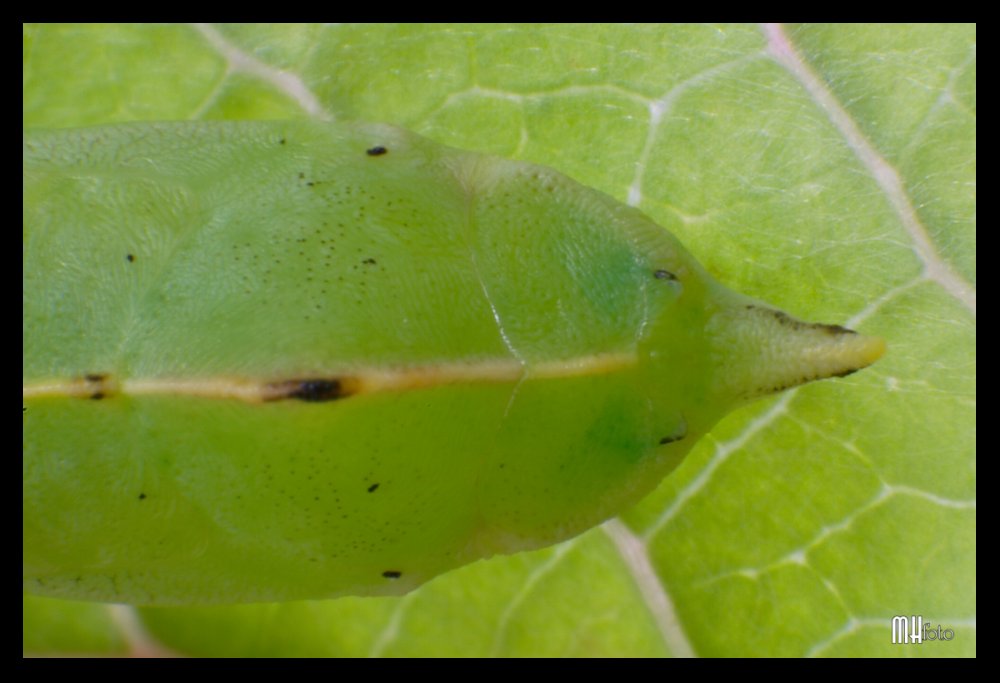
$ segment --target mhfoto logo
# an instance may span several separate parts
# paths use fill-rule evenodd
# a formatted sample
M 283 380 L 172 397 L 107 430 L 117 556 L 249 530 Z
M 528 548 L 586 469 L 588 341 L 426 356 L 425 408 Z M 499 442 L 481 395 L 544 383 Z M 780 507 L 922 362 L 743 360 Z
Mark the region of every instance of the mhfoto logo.
M 925 641 L 951 641 L 954 637 L 954 631 L 949 628 L 942 628 L 940 624 L 936 628 L 932 628 L 930 622 L 925 623 L 922 616 L 915 615 L 910 617 L 902 616 L 893 617 L 891 626 L 892 630 L 892 644 L 921 644 Z

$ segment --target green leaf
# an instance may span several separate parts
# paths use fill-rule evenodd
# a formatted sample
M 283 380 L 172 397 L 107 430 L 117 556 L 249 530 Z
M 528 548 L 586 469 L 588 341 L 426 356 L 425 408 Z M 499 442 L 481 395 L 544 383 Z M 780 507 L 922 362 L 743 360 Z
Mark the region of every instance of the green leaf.
M 193 655 L 586 656 L 976 656 L 976 331 L 976 29 L 974 25 L 874 26 L 28 26 L 23 27 L 23 125 L 65 127 L 135 120 L 341 118 L 391 122 L 455 146 L 540 162 L 639 207 L 679 237 L 718 280 L 806 319 L 843 324 L 886 338 L 890 351 L 876 366 L 843 380 L 814 384 L 746 408 L 726 418 L 646 500 L 624 516 L 555 548 L 482 562 L 442 576 L 406 597 L 196 609 L 109 608 L 25 597 L 23 648 L 31 654 L 173 651 Z M 953 640 L 892 645 L 890 618 L 910 614 L 954 631 Z

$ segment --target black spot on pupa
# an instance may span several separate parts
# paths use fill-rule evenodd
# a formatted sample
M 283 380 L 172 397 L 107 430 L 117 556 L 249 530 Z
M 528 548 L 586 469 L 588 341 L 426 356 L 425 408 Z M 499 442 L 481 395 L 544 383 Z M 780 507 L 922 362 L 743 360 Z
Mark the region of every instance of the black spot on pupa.
M 284 145 L 286 144 L 286 140 L 285 138 L 281 138 L 279 142 L 280 145 Z
M 397 579 L 402 576 L 402 572 L 395 570 L 387 570 L 382 573 L 382 576 L 388 579 Z
M 143 500 L 147 497 L 145 493 L 143 492 L 141 492 L 138 497 L 139 500 Z
M 858 372 L 858 368 L 851 368 L 841 372 L 833 374 L 832 377 L 836 377 L 840 378 L 848 376 Z
M 367 258 L 362 261 L 362 263 L 369 265 L 375 265 L 376 263 L 375 259 L 373 258 Z
M 126 256 L 127 261 L 131 263 L 135 261 L 135 257 L 133 254 L 129 253 Z
M 99 400 L 104 398 L 108 387 L 107 384 L 108 375 L 103 373 L 87 373 L 83 378 L 89 393 L 86 397 L 95 400 Z
M 659 269 L 654 272 L 654 277 L 658 279 L 665 280 L 677 280 L 677 276 L 667 270 Z
M 682 415 L 679 425 L 673 434 L 662 437 L 659 441 L 660 446 L 676 442 L 684 439 L 687 435 L 687 424 Z
M 299 387 L 289 395 L 290 397 L 309 402 L 317 402 L 333 400 L 340 398 L 345 395 L 342 389 L 341 382 L 336 379 L 331 380 L 305 380 L 301 382 Z
M 803 330 L 808 329 L 821 330 L 832 336 L 851 335 L 856 335 L 856 332 L 838 325 L 819 323 L 809 323 L 798 320 L 781 311 L 767 308 L 762 308 L 753 304 L 746 305 L 746 310 L 757 310 L 770 315 L 776 319 L 780 324 L 794 330 Z
M 368 487 L 367 491 L 370 493 L 374 492 L 379 486 L 379 483 L 375 483 Z
M 340 378 L 316 378 L 314 379 L 299 379 L 269 384 L 265 389 L 264 396 L 264 401 L 270 401 L 288 399 L 296 399 L 308 402 L 322 402 L 336 400 L 348 396 L 352 393 Z
M 815 323 L 811 325 L 814 328 L 823 330 L 832 336 L 849 335 L 856 335 L 856 332 L 838 325 Z
M 375 146 L 365 151 L 368 156 L 380 156 L 385 154 L 389 151 L 383 146 Z

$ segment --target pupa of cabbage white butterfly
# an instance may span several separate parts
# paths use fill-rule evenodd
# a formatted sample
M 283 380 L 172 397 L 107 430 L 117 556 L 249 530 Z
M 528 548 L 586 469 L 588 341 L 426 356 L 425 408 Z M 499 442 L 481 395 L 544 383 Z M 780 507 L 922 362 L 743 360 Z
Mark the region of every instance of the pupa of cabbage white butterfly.
M 879 359 L 885 343 L 833 325 L 805 323 L 718 284 L 669 233 L 638 211 L 545 167 L 452 149 L 392 126 L 295 121 L 143 124 L 25 133 L 23 144 L 23 582 L 25 591 L 59 597 L 145 604 L 228 603 L 404 593 L 442 572 L 486 556 L 546 546 L 577 534 L 624 510 L 654 488 L 721 416 L 749 400 L 815 379 L 847 375 Z

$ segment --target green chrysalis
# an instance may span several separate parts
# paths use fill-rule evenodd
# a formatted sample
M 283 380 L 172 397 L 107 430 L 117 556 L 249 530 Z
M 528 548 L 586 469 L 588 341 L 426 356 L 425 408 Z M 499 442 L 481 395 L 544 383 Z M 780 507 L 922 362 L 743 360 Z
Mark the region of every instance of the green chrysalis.
M 142 124 L 24 134 L 23 156 L 23 563 L 25 591 L 53 596 L 144 604 L 224 603 L 403 593 L 445 571 L 483 557 L 545 546 L 578 534 L 632 505 L 654 488 L 721 416 L 749 400 L 815 379 L 846 375 L 879 359 L 885 344 L 839 327 L 804 323 L 717 284 L 673 237 L 641 213 L 545 167 L 452 149 L 392 126 L 295 121 Z

